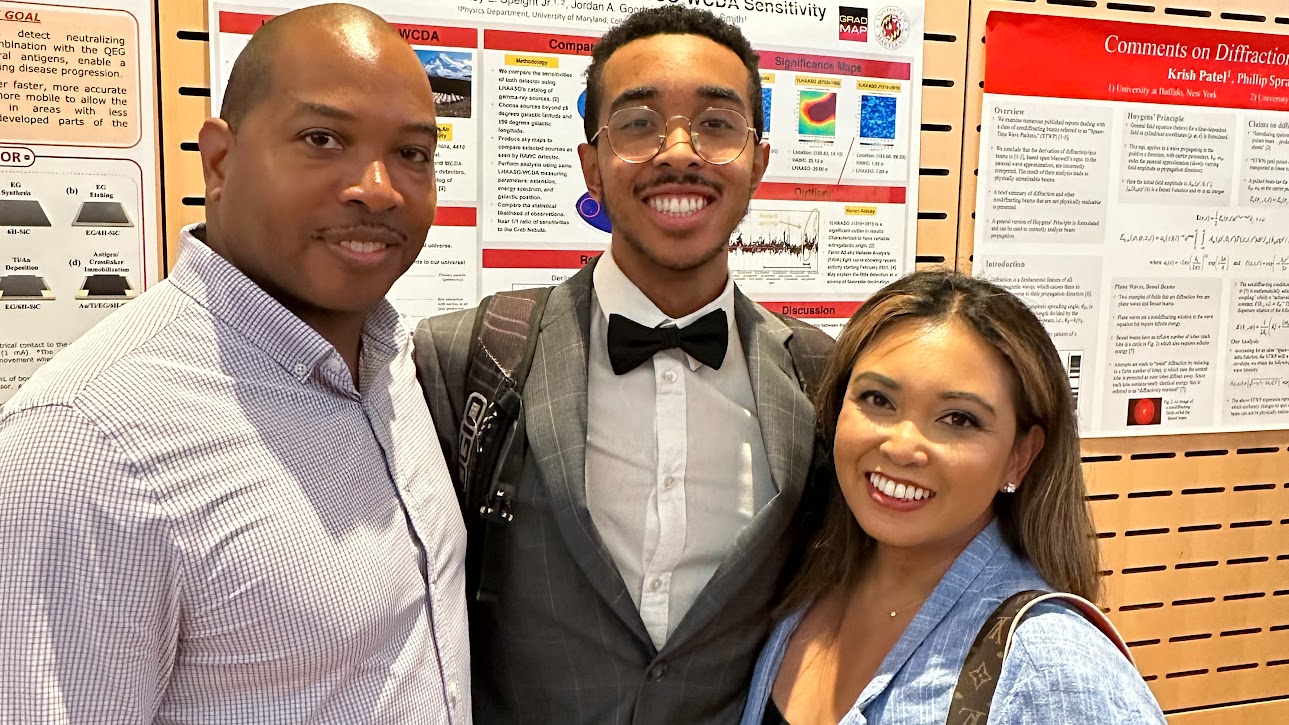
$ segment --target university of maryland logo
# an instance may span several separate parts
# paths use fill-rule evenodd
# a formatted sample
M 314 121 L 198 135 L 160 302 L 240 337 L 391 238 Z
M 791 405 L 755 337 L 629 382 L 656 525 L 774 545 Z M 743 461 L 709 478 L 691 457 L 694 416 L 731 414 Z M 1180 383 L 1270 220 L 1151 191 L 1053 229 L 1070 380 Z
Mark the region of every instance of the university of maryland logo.
M 910 20 L 903 9 L 891 5 L 880 10 L 875 18 L 876 32 L 876 39 L 879 44 L 889 49 L 897 49 L 903 46 L 908 40 L 911 33 Z

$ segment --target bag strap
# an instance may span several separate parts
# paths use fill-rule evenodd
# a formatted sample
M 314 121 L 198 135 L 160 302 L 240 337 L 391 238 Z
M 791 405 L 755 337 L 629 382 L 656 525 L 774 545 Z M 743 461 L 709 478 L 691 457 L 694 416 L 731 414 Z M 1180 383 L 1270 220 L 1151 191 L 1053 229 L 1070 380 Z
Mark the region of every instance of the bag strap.
M 1076 610 L 1107 636 L 1132 664 L 1133 659 L 1126 644 L 1111 622 L 1096 605 L 1081 597 L 1068 593 L 1029 590 L 1015 594 L 997 607 L 986 620 L 975 637 L 959 675 L 945 725 L 983 725 L 987 721 L 1003 664 L 1011 646 L 1014 634 L 1022 619 L 1038 604 L 1048 601 L 1062 601 L 1072 604 Z
M 522 393 L 535 353 L 538 330 L 551 287 L 497 293 L 483 300 L 477 310 L 472 331 L 473 341 L 467 380 L 466 400 L 458 434 L 458 469 L 468 536 L 466 569 L 467 595 L 481 601 L 491 599 L 495 594 L 496 544 L 490 541 L 514 518 L 512 507 L 520 478 L 525 450 Z
M 471 359 L 466 378 L 466 397 L 458 444 L 458 473 L 467 492 L 479 446 L 475 443 L 480 434 L 480 426 L 487 423 L 485 415 L 489 404 L 495 402 L 502 386 L 521 394 L 534 356 L 537 336 L 529 333 L 539 324 L 550 289 L 540 288 L 500 293 L 484 298 L 476 312 L 472 332 Z

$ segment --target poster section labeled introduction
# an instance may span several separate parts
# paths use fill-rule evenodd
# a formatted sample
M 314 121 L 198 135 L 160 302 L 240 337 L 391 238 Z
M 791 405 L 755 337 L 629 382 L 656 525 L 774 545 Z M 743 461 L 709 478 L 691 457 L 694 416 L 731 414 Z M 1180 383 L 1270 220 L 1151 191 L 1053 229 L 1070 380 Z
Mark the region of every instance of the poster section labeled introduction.
M 989 16 L 974 272 L 1010 288 L 1030 304 L 1053 336 L 1075 390 L 1082 433 L 1091 436 L 1147 435 L 1289 428 L 1289 109 L 1289 39 L 1280 36 L 994 12 Z
M 775 311 L 807 319 L 835 333 L 866 296 L 914 267 L 923 20 L 923 0 L 850 7 L 803 2 L 732 1 L 685 4 L 708 9 L 740 26 L 760 53 L 761 103 L 771 155 L 765 179 L 730 242 L 730 268 L 741 289 Z M 564 2 L 511 3 L 498 0 L 447 4 L 386 0 L 365 3 L 396 26 L 421 58 L 435 93 L 440 129 L 437 163 L 440 212 L 416 266 L 390 293 L 397 307 L 410 320 L 471 305 L 491 292 L 560 283 L 607 247 L 612 230 L 608 215 L 587 192 L 576 150 L 584 142 L 585 74 L 596 39 L 634 9 L 677 4 L 666 0 L 642 0 L 632 3 Z M 232 63 L 255 29 L 273 15 L 308 4 L 210 3 L 219 32 L 212 34 L 213 102 L 217 110 Z
M 0 261 L 0 404 L 12 396 L 42 363 L 159 278 L 158 233 L 152 3 L 141 0 L 80 0 L 74 5 L 0 2 Z

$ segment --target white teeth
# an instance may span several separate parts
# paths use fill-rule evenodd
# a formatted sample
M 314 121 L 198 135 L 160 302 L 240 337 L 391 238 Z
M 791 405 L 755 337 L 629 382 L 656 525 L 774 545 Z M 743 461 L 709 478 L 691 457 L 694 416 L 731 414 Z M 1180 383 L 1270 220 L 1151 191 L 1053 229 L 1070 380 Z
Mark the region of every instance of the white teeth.
M 878 472 L 874 472 L 869 475 L 870 484 L 889 497 L 902 500 L 911 501 L 927 499 L 933 497 L 933 493 L 912 484 L 896 483 Z
M 693 195 L 680 196 L 674 195 L 661 195 L 652 197 L 648 201 L 649 205 L 657 212 L 673 216 L 687 216 L 705 208 L 708 202 L 704 197 Z
M 385 248 L 387 244 L 380 242 L 348 241 L 343 241 L 339 244 L 345 248 L 360 253 L 371 253 Z

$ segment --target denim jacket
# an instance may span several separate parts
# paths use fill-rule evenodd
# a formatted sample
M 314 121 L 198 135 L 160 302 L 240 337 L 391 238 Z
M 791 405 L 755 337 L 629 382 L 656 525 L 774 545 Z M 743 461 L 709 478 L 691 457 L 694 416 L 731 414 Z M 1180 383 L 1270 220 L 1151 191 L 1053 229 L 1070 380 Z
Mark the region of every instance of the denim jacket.
M 988 615 L 1010 595 L 1028 589 L 1052 590 L 1031 564 L 1009 549 L 995 520 L 968 545 L 938 584 L 839 725 L 927 725 L 945 722 L 956 682 L 970 646 Z M 1099 723 L 1118 725 L 1126 723 L 1166 724 L 1159 706 L 1137 670 L 1098 629 L 1078 613 L 1057 603 L 1042 603 L 1031 610 L 1016 631 L 995 692 L 988 723 Z M 759 725 L 790 637 L 805 614 L 803 608 L 780 621 L 759 657 L 741 725 Z

